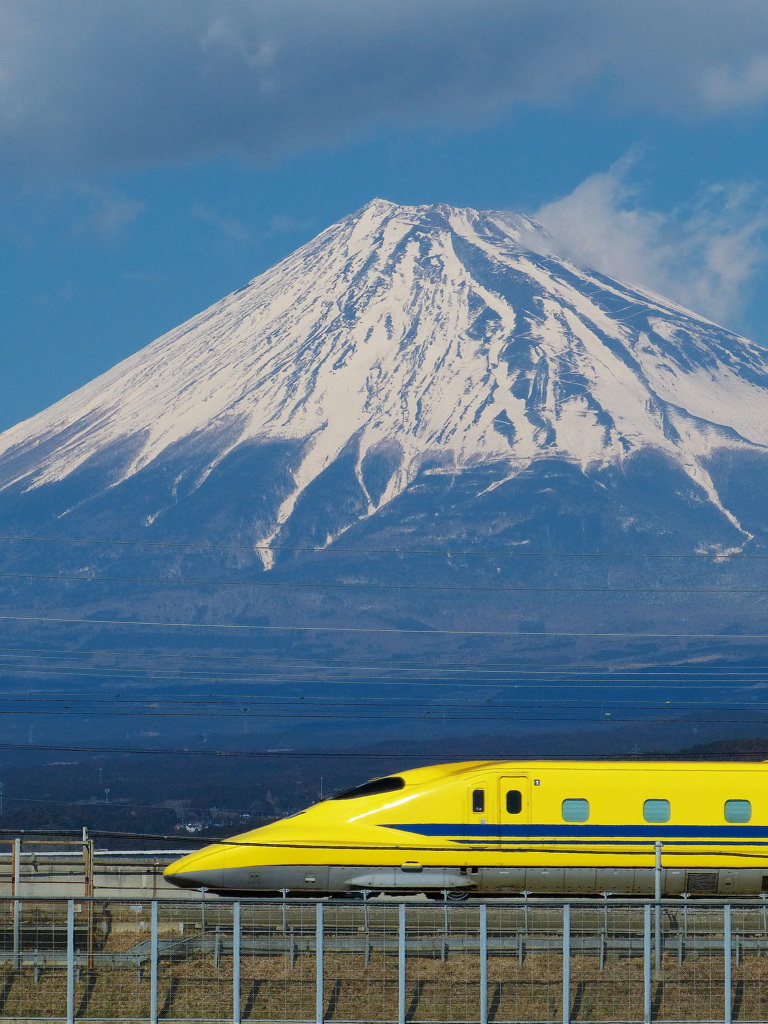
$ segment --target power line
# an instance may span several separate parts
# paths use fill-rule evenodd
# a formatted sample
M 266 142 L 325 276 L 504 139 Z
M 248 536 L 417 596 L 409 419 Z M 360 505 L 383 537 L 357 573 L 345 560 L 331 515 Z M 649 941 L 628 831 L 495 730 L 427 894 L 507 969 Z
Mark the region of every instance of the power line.
M 298 757 L 299 758 L 379 759 L 387 756 L 401 756 L 359 752 L 312 752 L 281 749 L 258 751 L 243 751 L 209 750 L 178 748 L 158 748 L 115 746 L 85 746 L 74 744 L 28 744 L 0 742 L 0 750 L 10 750 L 22 752 L 56 752 L 106 754 L 133 754 L 167 756 L 200 756 L 227 759 L 239 757 L 253 759 Z M 415 755 L 408 754 L 402 758 L 411 760 L 418 757 L 434 758 L 435 754 Z
M 226 672 L 184 670 L 177 672 L 137 668 L 66 665 L 60 666 L 45 664 L 11 663 L 0 668 L 0 674 L 89 678 L 100 680 L 171 683 L 186 681 L 212 682 L 215 675 L 216 684 L 228 683 L 252 686 L 298 686 L 308 684 L 326 687 L 346 686 L 363 687 L 414 687 L 448 689 L 460 686 L 482 689 L 494 688 L 530 689 L 534 688 L 571 689 L 575 680 L 566 679 L 476 678 L 472 670 L 463 677 L 441 678 L 438 669 L 436 677 L 403 679 L 374 674 L 361 678 L 315 677 L 297 676 L 282 672 L 259 676 Z M 754 678 L 736 679 L 725 677 L 718 683 L 679 680 L 674 678 L 649 676 L 639 679 L 624 680 L 620 677 L 613 677 L 608 681 L 578 680 L 581 687 L 595 690 L 654 689 L 694 690 L 699 691 L 720 690 L 727 686 L 743 689 L 752 689 L 763 682 L 763 675 L 757 683 Z M 9 691 L 19 697 L 31 691 Z M 146 699 L 170 699 L 166 696 Z M 71 691 L 62 691 L 69 697 Z
M 0 743 L 0 750 L 11 750 L 25 752 L 58 752 L 94 754 L 139 754 L 143 755 L 208 757 L 224 759 L 241 758 L 262 760 L 266 758 L 287 759 L 293 758 L 327 760 L 369 760 L 410 762 L 416 760 L 431 764 L 467 761 L 490 762 L 494 761 L 531 762 L 556 762 L 563 761 L 606 762 L 634 760 L 628 755 L 585 754 L 581 752 L 505 758 L 499 757 L 489 758 L 486 750 L 474 756 L 464 751 L 454 752 L 448 751 L 420 753 L 409 752 L 309 751 L 281 749 L 258 751 L 235 751 L 171 748 L 107 747 L 55 744 L 28 744 Z M 635 760 L 663 763 L 681 760 L 673 752 L 664 757 L 646 755 Z M 754 755 L 762 758 L 768 751 L 768 736 L 764 746 L 753 750 L 738 750 L 739 756 Z M 718 761 L 729 760 L 722 755 L 708 754 L 695 757 L 686 755 L 685 760 Z M 755 724 L 753 720 L 743 720 L 751 724 Z
M 387 711 L 385 721 L 420 721 L 425 720 L 453 722 L 518 721 L 541 722 L 593 720 L 594 716 L 611 717 L 618 721 L 657 721 L 659 712 L 676 715 L 716 713 L 732 715 L 748 711 L 754 716 L 764 714 L 768 725 L 768 704 L 677 703 L 670 701 L 646 702 L 626 702 L 606 700 L 601 702 L 588 702 L 569 704 L 557 700 L 546 703 L 522 702 L 518 705 L 489 705 L 485 714 L 471 714 L 472 707 L 436 705 L 414 708 L 415 714 Z M 215 719 L 229 719 L 261 721 L 286 719 L 311 721 L 328 720 L 337 722 L 382 720 L 382 709 L 361 710 L 359 702 L 351 702 L 344 707 L 330 710 L 295 707 L 284 711 L 241 709 L 237 711 L 218 711 L 146 710 L 142 712 L 131 710 L 62 708 L 58 709 L 20 708 L 0 710 L 0 716 L 113 718 L 126 717 L 132 718 Z M 537 717 L 530 716 L 537 711 Z
M 227 695 L 219 697 L 190 694 L 145 694 L 140 697 L 129 697 L 118 694 L 104 697 L 69 691 L 39 695 L 32 691 L 8 691 L 0 697 L 0 705 L 61 704 L 75 705 L 86 702 L 90 709 L 99 704 L 110 705 L 148 707 L 238 707 L 256 700 L 262 705 L 337 706 L 357 707 L 365 704 L 381 707 L 433 706 L 425 703 L 425 697 L 412 700 L 396 697 L 371 697 L 365 694 L 342 700 L 328 696 L 316 697 L 312 695 L 270 696 L 255 693 Z M 671 686 L 667 683 L 642 686 L 630 683 L 618 683 L 617 685 L 603 684 L 581 688 L 581 693 L 596 690 L 606 690 L 612 693 L 633 690 L 649 691 L 663 689 L 665 694 L 687 691 L 722 691 L 727 684 Z M 529 689 L 572 690 L 570 684 L 533 682 L 527 683 L 486 683 L 472 688 L 484 693 L 495 693 L 501 689 L 525 690 Z M 440 707 L 486 705 L 500 706 L 492 696 L 482 697 L 466 697 L 460 701 L 452 701 L 442 697 L 428 699 Z M 424 688 L 452 692 L 457 687 L 447 684 L 427 683 Z M 765 702 L 741 701 L 739 706 L 761 707 Z M 524 706 L 528 698 L 517 697 L 514 707 Z M 367 686 L 367 682 L 358 680 L 348 685 Z M 741 685 L 738 690 L 754 691 L 754 687 Z M 555 701 L 562 706 L 562 698 L 551 698 Z M 696 701 L 697 706 L 703 706 L 705 701 Z M 654 703 L 659 703 L 662 698 L 653 698 Z M 734 692 L 734 686 L 729 686 L 729 693 Z
M 367 706 L 379 709 L 395 708 L 435 708 L 440 710 L 450 708 L 485 707 L 496 709 L 512 709 L 553 705 L 558 707 L 577 706 L 601 706 L 605 703 L 572 698 L 570 703 L 563 703 L 562 698 L 538 699 L 522 698 L 510 703 L 501 703 L 491 698 L 465 698 L 461 700 L 448 700 L 441 698 L 433 703 L 427 703 L 423 700 L 390 699 L 357 695 L 354 699 L 336 699 L 327 697 L 283 696 L 278 697 L 258 695 L 255 699 L 260 707 L 336 708 L 353 709 Z M 205 709 L 206 714 L 218 714 L 217 708 L 237 708 L 239 712 L 251 712 L 252 697 L 219 699 L 187 697 L 174 697 L 159 698 L 152 696 L 142 698 L 108 697 L 91 697 L 87 695 L 35 696 L 0 696 L 0 703 L 11 704 L 16 708 L 32 705 L 29 712 L 40 710 L 36 705 L 56 703 L 72 711 L 78 710 L 78 705 L 83 704 L 86 714 L 101 706 L 129 707 L 128 711 L 120 713 L 132 713 L 131 706 L 154 712 L 161 708 L 178 709 L 178 714 L 185 714 L 184 708 Z M 768 702 L 732 701 L 725 702 L 684 702 L 687 707 L 747 707 L 758 709 L 768 706 Z M 627 700 L 610 700 L 614 706 L 683 706 L 678 700 L 642 699 Z M 8 713 L 0 707 L 0 714 Z
M 649 676 L 625 681 L 619 676 L 611 677 L 608 682 L 601 682 L 599 677 L 593 680 L 582 677 L 560 677 L 560 672 L 552 672 L 553 682 L 541 677 L 529 678 L 512 674 L 490 674 L 470 668 L 458 676 L 435 669 L 423 676 L 413 671 L 405 678 L 388 673 L 384 667 L 361 677 L 330 674 L 328 669 L 321 673 L 293 672 L 275 669 L 267 672 L 255 673 L 242 670 L 209 668 L 203 669 L 162 667 L 158 669 L 147 665 L 100 666 L 96 664 L 52 664 L 47 660 L 39 663 L 31 656 L 17 661 L 6 658 L 0 665 L 0 674 L 18 673 L 123 679 L 170 681 L 190 680 L 199 684 L 228 682 L 263 686 L 312 684 L 332 686 L 391 686 L 395 687 L 475 685 L 480 686 L 569 686 L 576 682 L 589 687 L 656 686 L 674 684 L 678 689 L 688 686 L 685 678 Z M 721 684 L 712 684 L 702 681 L 690 684 L 706 689 L 729 682 L 755 686 L 756 677 L 734 678 L 723 675 Z
M 719 676 L 748 673 L 768 675 L 768 665 L 722 666 L 718 664 L 702 664 L 692 668 L 669 665 L 632 666 L 615 668 L 604 663 L 585 663 L 547 668 L 529 667 L 500 662 L 440 662 L 399 661 L 395 663 L 378 659 L 346 661 L 336 658 L 304 657 L 292 654 L 198 654 L 174 651 L 127 651 L 100 649 L 73 650 L 65 648 L 11 647 L 0 647 L 0 657 L 36 655 L 47 658 L 62 657 L 72 658 L 103 657 L 116 659 L 129 658 L 148 658 L 162 660 L 221 662 L 245 661 L 259 666 L 265 663 L 276 664 L 297 664 L 305 672 L 329 668 L 365 669 L 372 668 L 385 669 L 389 672 L 408 672 L 421 669 L 430 671 L 492 673 L 517 672 L 528 674 L 576 676 L 598 674 L 611 676 L 633 674 L 644 677 L 649 673 L 656 675 L 668 674 L 678 678 L 685 675 L 698 675 L 717 672 Z
M 25 621 L 97 625 L 142 626 L 157 626 L 167 629 L 175 628 L 297 632 L 316 632 L 370 634 L 415 634 L 439 636 L 551 637 L 638 639 L 672 639 L 763 640 L 768 639 L 768 634 L 690 633 L 670 633 L 611 631 L 498 630 L 465 630 L 425 627 L 421 628 L 405 627 L 362 627 L 319 625 L 312 626 L 230 623 L 162 622 L 154 620 L 123 620 L 56 616 L 0 615 L 0 621 Z
M 329 685 L 366 685 L 376 683 L 398 686 L 438 684 L 443 685 L 461 684 L 518 686 L 547 685 L 563 686 L 578 680 L 582 685 L 618 687 L 635 683 L 639 686 L 672 685 L 679 689 L 687 680 L 694 680 L 699 688 L 709 686 L 704 680 L 713 676 L 734 685 L 762 682 L 768 677 L 768 668 L 760 665 L 724 666 L 720 664 L 698 665 L 694 668 L 675 666 L 659 666 L 606 668 L 605 664 L 539 668 L 500 663 L 482 664 L 475 662 L 454 663 L 370 661 L 310 658 L 276 655 L 198 655 L 182 652 L 110 651 L 101 649 L 77 651 L 67 649 L 9 647 L 0 649 L 0 662 L 8 670 L 36 673 L 72 673 L 142 679 L 212 679 L 265 685 L 272 681 L 282 683 L 300 683 L 308 680 Z M 129 659 L 139 661 L 140 665 L 124 667 L 81 662 L 87 658 L 104 658 L 120 662 Z M 338 677 L 338 672 L 363 672 L 364 678 Z M 160 670 L 146 664 L 147 659 L 156 660 L 169 667 Z M 184 666 L 189 662 L 202 667 L 193 669 Z M 408 673 L 409 679 L 397 678 L 400 673 Z M 172 668 L 173 662 L 182 662 L 180 668 Z M 428 678 L 412 678 L 427 672 Z
M 439 592 L 542 593 L 620 593 L 643 594 L 734 594 L 755 595 L 768 593 L 768 588 L 638 587 L 569 587 L 547 586 L 506 586 L 496 587 L 476 585 L 466 586 L 435 584 L 384 584 L 368 582 L 308 582 L 259 580 L 186 579 L 167 577 L 86 576 L 75 574 L 53 573 L 0 573 L 0 579 L 23 579 L 86 583 L 126 583 L 181 586 L 248 587 L 284 589 L 322 589 Z
M 176 811 L 174 807 L 169 807 L 167 803 L 151 805 L 136 803 L 120 797 L 116 797 L 111 801 L 89 798 L 67 800 L 41 797 L 12 797 L 4 796 L 5 803 L 24 804 L 38 804 L 60 806 L 83 807 L 100 810 L 104 808 L 129 810 L 127 809 Z M 211 807 L 193 806 L 182 800 L 171 800 L 174 804 L 178 803 L 182 804 L 181 810 L 183 814 L 208 813 Z M 269 816 L 241 809 L 231 808 L 222 809 L 229 815 L 236 814 L 263 819 Z M 89 834 L 93 835 L 93 831 L 89 829 Z M 1 835 L 6 830 L 0 830 Z
M 336 708 L 357 710 L 361 707 L 372 707 L 381 710 L 389 708 L 447 709 L 486 708 L 496 710 L 513 710 L 552 706 L 558 708 L 592 708 L 605 706 L 638 708 L 711 709 L 736 710 L 746 708 L 757 710 L 768 708 L 768 701 L 737 701 L 732 699 L 724 701 L 685 701 L 674 698 L 585 699 L 571 696 L 566 701 L 561 697 L 547 699 L 518 697 L 512 703 L 503 703 L 490 696 L 477 698 L 449 699 L 443 697 L 431 700 L 358 696 L 342 699 L 325 696 L 246 695 L 242 697 L 200 697 L 192 695 L 125 697 L 119 694 L 113 697 L 74 693 L 58 695 L 7 694 L 0 696 L 0 714 L 16 713 L 20 708 L 26 713 L 51 713 L 40 709 L 39 705 L 58 704 L 71 713 L 79 712 L 79 705 L 85 705 L 82 713 L 97 714 L 100 706 L 129 708 L 118 714 L 135 714 L 134 708 L 153 714 L 188 714 L 187 708 L 195 709 L 193 713 L 206 715 L 254 713 L 251 706 L 255 698 L 260 708 L 293 707 L 301 709 L 319 707 L 325 710 Z M 220 712 L 218 708 L 236 708 L 237 711 Z M 13 705 L 12 711 L 3 710 L 2 704 Z

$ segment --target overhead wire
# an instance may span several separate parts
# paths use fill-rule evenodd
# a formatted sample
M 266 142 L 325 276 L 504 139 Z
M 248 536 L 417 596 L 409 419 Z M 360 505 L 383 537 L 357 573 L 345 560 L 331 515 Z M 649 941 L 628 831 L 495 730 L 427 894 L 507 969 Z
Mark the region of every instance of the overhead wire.
M 736 700 L 731 696 L 718 700 L 693 700 L 671 696 L 621 698 L 613 696 L 564 697 L 519 697 L 512 703 L 490 696 L 477 698 L 416 700 L 372 698 L 339 699 L 326 696 L 314 698 L 302 695 L 286 696 L 257 696 L 255 705 L 253 696 L 220 700 L 148 696 L 128 700 L 122 697 L 80 697 L 65 694 L 34 698 L 26 695 L 3 696 L 0 700 L 0 715 L 74 715 L 121 717 L 273 718 L 283 717 L 379 719 L 385 710 L 387 720 L 415 717 L 401 712 L 416 710 L 423 715 L 439 714 L 472 719 L 471 710 L 483 710 L 483 719 L 491 715 L 505 719 L 510 716 L 519 719 L 524 712 L 551 710 L 559 714 L 604 712 L 609 707 L 614 714 L 629 712 L 703 712 L 737 713 L 748 709 L 753 714 L 768 713 L 768 701 Z M 276 711 L 287 708 L 291 714 Z
M 675 689 L 719 690 L 726 684 L 743 688 L 766 686 L 768 675 L 763 666 L 698 665 L 695 669 L 677 667 L 611 668 L 604 666 L 535 668 L 501 664 L 479 665 L 475 662 L 437 664 L 420 662 L 396 663 L 377 660 L 346 662 L 342 659 L 298 658 L 294 656 L 200 655 L 161 652 L 14 648 L 0 648 L 0 673 L 89 677 L 120 680 L 121 685 L 130 685 L 130 679 L 145 687 L 148 682 L 176 683 L 186 681 L 221 685 L 227 683 L 240 686 L 300 685 L 309 681 L 327 686 L 449 687 L 459 685 L 475 688 L 546 688 L 565 689 L 575 681 L 591 689 L 655 689 L 671 687 Z M 83 664 L 82 659 L 96 657 L 118 662 L 118 666 L 89 663 Z M 147 666 L 147 659 L 157 659 L 170 669 Z M 125 659 L 136 659 L 143 664 L 125 666 Z M 198 671 L 187 667 L 189 662 L 200 666 Z M 181 661 L 181 667 L 169 667 Z M 353 670 L 355 675 L 342 675 Z
M 215 682 L 217 686 L 227 683 L 240 686 L 297 686 L 311 684 L 327 687 L 370 687 L 440 689 L 462 686 L 474 689 L 571 689 L 575 680 L 558 678 L 559 673 L 552 673 L 553 679 L 531 678 L 474 678 L 474 672 L 460 678 L 438 677 L 404 679 L 372 674 L 364 678 L 308 677 L 280 673 L 258 676 L 229 672 L 199 671 L 164 672 L 143 668 L 138 668 L 37 664 L 24 663 L 0 666 L 0 678 L 6 673 L 40 676 L 55 676 L 63 679 L 72 677 L 122 681 L 143 684 L 150 682 L 175 683 L 187 681 L 199 684 Z M 651 676 L 646 678 L 625 680 L 619 677 L 607 680 L 578 678 L 579 685 L 590 690 L 607 689 L 614 691 L 671 688 L 675 690 L 721 690 L 727 685 L 752 690 L 768 686 L 763 675 L 758 678 L 737 678 L 723 676 L 717 683 Z
M 150 804 L 138 803 L 121 797 L 113 796 L 111 801 L 99 800 L 92 797 L 66 800 L 46 797 L 10 796 L 3 793 L 3 804 L 38 804 L 58 806 L 87 807 L 102 810 L 106 808 L 113 810 L 170 810 L 167 804 Z M 274 817 L 250 812 L 246 810 L 228 807 L 226 811 L 227 815 L 236 814 L 246 815 L 262 819 Z M 203 812 L 208 814 L 209 808 L 196 806 L 188 804 L 184 800 L 183 805 L 183 811 L 186 815 Z M 6 830 L 0 829 L 0 836 Z M 20 830 L 13 830 L 14 835 Z
M 86 625 L 157 626 L 166 629 L 178 628 L 191 629 L 217 629 L 237 631 L 268 631 L 358 634 L 390 634 L 444 636 L 537 637 L 638 639 L 674 639 L 763 640 L 768 639 L 768 633 L 732 633 L 674 632 L 670 633 L 615 631 L 453 629 L 433 627 L 367 627 L 320 625 L 259 624 L 253 623 L 203 623 L 148 620 L 129 620 L 58 616 L 11 615 L 0 615 L 0 621 L 68 623 Z
M 617 593 L 640 594 L 740 594 L 747 595 L 768 594 L 768 588 L 642 587 L 585 587 L 537 586 L 462 586 L 443 584 L 386 584 L 367 582 L 353 582 L 257 580 L 185 579 L 174 577 L 146 577 L 86 576 L 79 574 L 45 573 L 0 573 L 0 579 L 24 579 L 87 583 L 128 583 L 179 586 L 246 587 L 262 588 L 367 590 L 384 591 L 519 593 Z
M 768 666 L 753 665 L 735 666 L 722 666 L 718 664 L 701 664 L 694 667 L 669 665 L 623 666 L 616 668 L 603 662 L 548 667 L 470 660 L 459 663 L 452 661 L 445 662 L 402 660 L 393 663 L 379 658 L 366 660 L 357 657 L 352 661 L 337 658 L 304 657 L 290 653 L 248 654 L 197 654 L 184 651 L 163 651 L 92 649 L 0 647 L 0 658 L 18 655 L 51 658 L 60 656 L 69 658 L 104 657 L 113 659 L 132 658 L 216 663 L 247 662 L 257 666 L 265 664 L 295 664 L 307 672 L 328 668 L 368 669 L 369 667 L 385 669 L 390 673 L 423 670 L 445 672 L 472 672 L 481 674 L 517 672 L 528 674 L 581 676 L 598 673 L 606 675 L 629 674 L 644 675 L 651 672 L 655 675 L 670 674 L 676 678 L 687 673 L 698 675 L 714 672 L 723 675 L 750 672 L 768 674 Z
M 387 711 L 386 721 L 420 720 L 431 717 L 454 721 L 561 721 L 564 715 L 575 721 L 577 715 L 608 715 L 622 721 L 639 719 L 626 717 L 630 713 L 672 712 L 676 714 L 700 713 L 739 714 L 748 710 L 754 716 L 764 714 L 768 723 L 768 704 L 732 703 L 695 703 L 667 701 L 625 702 L 613 700 L 570 703 L 554 700 L 549 702 L 521 702 L 516 705 L 489 704 L 484 715 L 471 714 L 467 706 L 446 704 L 420 706 L 417 714 L 404 714 L 400 708 Z M 242 709 L 235 711 L 197 711 L 148 709 L 144 711 L 91 708 L 20 708 L 0 709 L 0 716 L 99 717 L 193 718 L 209 720 L 235 718 L 239 720 L 291 719 L 352 721 L 367 720 L 380 721 L 382 708 L 362 709 L 359 702 L 350 702 L 345 705 L 336 705 L 334 709 L 295 706 L 286 711 Z M 532 712 L 538 712 L 546 717 L 530 718 Z
M 459 686 L 482 692 L 545 690 L 570 693 L 573 685 L 569 681 L 516 680 L 442 680 L 438 679 L 407 681 L 374 678 L 370 679 L 329 679 L 313 680 L 314 685 L 326 687 L 385 687 L 395 690 L 404 688 L 452 692 Z M 692 691 L 699 693 L 730 691 L 749 692 L 767 688 L 764 681 L 726 679 L 716 682 L 684 682 L 666 679 L 657 682 L 652 679 L 630 682 L 616 680 L 581 684 L 587 692 L 604 691 L 611 693 L 662 690 L 665 694 Z M 115 680 L 120 684 L 158 682 L 167 684 L 198 679 L 210 681 L 210 675 L 196 677 L 190 674 L 176 675 L 136 675 L 123 670 L 97 669 L 76 671 L 67 667 L 78 679 Z M 217 676 L 217 686 L 227 682 L 263 688 L 271 686 L 297 686 L 305 680 L 255 680 L 249 677 Z M 22 674 L 34 676 L 55 675 L 58 679 L 67 678 L 68 672 L 48 666 L 24 666 L 12 667 L 15 675 Z M 162 693 L 146 696 L 136 701 L 160 700 L 176 707 L 181 698 Z M 6 691 L 0 701 L 31 700 L 30 691 Z M 76 700 L 71 690 L 63 689 L 58 693 L 37 698 L 48 701 L 65 699 Z M 394 695 L 381 700 L 388 706 L 401 705 L 404 701 L 401 696 Z M 355 707 L 372 699 L 359 693 L 354 699 Z M 243 693 L 231 695 L 228 702 L 241 701 L 248 698 Z M 320 698 L 328 707 L 339 702 L 334 698 L 326 696 Z M 526 698 L 519 696 L 516 707 L 521 707 Z M 190 695 L 187 699 L 200 703 L 199 698 Z M 216 702 L 222 705 L 227 701 L 219 698 Z M 698 700 L 696 705 L 703 706 L 706 701 Z M 303 695 L 296 700 L 311 700 Z M 750 707 L 757 707 L 756 703 L 750 702 Z M 259 700 L 267 699 L 261 693 Z M 473 702 L 467 696 L 466 703 Z
M 522 691 L 535 690 L 572 691 L 572 683 L 566 680 L 546 681 L 539 680 L 434 679 L 405 681 L 398 679 L 392 680 L 374 676 L 366 679 L 322 679 L 313 681 L 317 686 L 366 688 L 411 689 L 449 691 L 459 686 L 481 692 L 505 690 Z M 11 667 L 14 675 L 45 676 L 53 675 L 60 679 L 70 676 L 106 681 L 111 679 L 121 685 L 137 684 L 143 686 L 150 682 L 159 682 L 167 685 L 183 681 L 211 681 L 211 674 L 137 674 L 125 669 L 85 669 L 66 666 L 62 669 L 51 666 L 20 665 Z M 688 682 L 665 679 L 658 681 L 650 678 L 645 680 L 624 681 L 620 680 L 582 682 L 580 686 L 588 691 L 608 691 L 612 692 L 661 690 L 665 693 L 698 692 L 721 692 L 728 687 L 728 680 L 724 679 L 717 683 Z M 218 675 L 216 679 L 217 686 L 226 683 L 252 687 L 297 686 L 304 684 L 306 680 L 278 679 L 254 679 L 248 676 Z M 750 692 L 765 688 L 766 684 L 762 681 L 730 679 L 731 689 Z M 177 699 L 160 693 L 149 695 L 142 699 L 172 703 Z M 62 698 L 75 699 L 66 688 L 59 693 L 46 695 L 44 701 Z M 0 696 L 0 701 L 23 699 L 30 691 L 11 691 L 11 697 Z M 362 695 L 354 699 L 358 703 L 367 699 Z M 234 694 L 232 698 L 245 699 L 243 694 Z
M 72 744 L 14 743 L 0 741 L 0 749 L 27 753 L 56 752 L 95 754 L 137 754 L 141 755 L 207 757 L 226 760 L 237 758 L 262 760 L 266 758 L 284 759 L 351 760 L 368 760 L 409 762 L 414 760 L 429 763 L 474 760 L 482 762 L 506 760 L 511 759 L 495 756 L 489 757 L 486 749 L 473 756 L 465 749 L 418 752 L 406 750 L 397 752 L 346 750 L 326 750 L 312 751 L 281 748 L 262 750 L 235 750 L 165 747 L 96 746 Z M 665 763 L 671 760 L 680 760 L 673 754 L 635 756 L 585 753 L 577 751 L 554 754 L 521 756 L 514 754 L 514 760 L 522 762 L 561 761 L 627 761 L 638 760 Z M 723 755 L 708 753 L 699 757 L 686 756 L 686 760 L 719 761 L 728 759 Z M 768 753 L 768 736 L 764 747 L 737 751 L 742 755 Z

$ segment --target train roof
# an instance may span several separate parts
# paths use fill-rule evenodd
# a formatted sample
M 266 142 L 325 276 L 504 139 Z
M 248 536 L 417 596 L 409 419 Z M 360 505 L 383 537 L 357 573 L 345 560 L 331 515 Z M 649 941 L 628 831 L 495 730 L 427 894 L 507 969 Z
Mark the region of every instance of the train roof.
M 768 770 L 768 762 L 762 761 L 611 760 L 605 759 L 581 760 L 521 760 L 480 760 L 432 765 L 391 773 L 391 777 L 400 776 L 410 785 L 493 771 L 525 774 L 553 770 L 610 770 L 633 771 L 664 770 L 677 772 L 694 771 L 743 771 Z

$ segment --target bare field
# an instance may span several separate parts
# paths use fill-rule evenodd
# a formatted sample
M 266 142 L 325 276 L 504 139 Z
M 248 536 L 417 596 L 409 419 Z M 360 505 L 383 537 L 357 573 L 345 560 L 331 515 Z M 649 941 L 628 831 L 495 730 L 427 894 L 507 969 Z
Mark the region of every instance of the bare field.
M 324 957 L 324 1017 L 330 1021 L 394 1021 L 398 1012 L 398 958 L 373 953 L 367 966 L 359 955 L 333 954 Z M 490 956 L 488 966 L 488 1017 L 494 1022 L 562 1022 L 562 960 L 556 956 L 529 956 L 521 966 L 514 957 Z M 241 1019 L 260 1021 L 315 1021 L 315 961 L 312 955 L 298 955 L 292 966 L 285 956 L 247 956 L 241 960 Z M 479 1020 L 480 997 L 477 956 L 457 955 L 446 959 L 409 956 L 406 963 L 406 1019 L 416 1022 L 467 1022 Z M 214 1021 L 232 1019 L 233 975 L 231 958 L 221 957 L 217 966 L 209 956 L 160 963 L 157 1014 L 162 1019 Z M 608 959 L 601 971 L 595 957 L 571 957 L 571 1020 L 629 1022 L 643 1020 L 643 965 L 639 959 Z M 692 958 L 680 965 L 674 957 L 664 957 L 661 972 L 653 980 L 653 1020 L 703 1022 L 724 1019 L 723 957 Z M 80 971 L 75 987 L 75 1015 L 82 1020 L 148 1020 L 150 1013 L 150 982 L 146 971 L 98 967 Z M 38 1020 L 66 1017 L 65 973 L 61 966 L 33 968 L 26 966 L 19 971 L 5 970 L 0 978 L 0 1011 L 4 1019 Z M 749 959 L 733 970 L 733 1020 L 762 1022 L 768 1019 L 768 960 Z

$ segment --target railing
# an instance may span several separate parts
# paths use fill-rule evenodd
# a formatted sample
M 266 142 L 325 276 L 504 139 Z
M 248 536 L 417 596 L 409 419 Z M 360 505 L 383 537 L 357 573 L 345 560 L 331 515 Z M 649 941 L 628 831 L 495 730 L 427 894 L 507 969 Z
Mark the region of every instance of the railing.
M 456 904 L 424 901 L 182 900 L 10 900 L 0 905 L 0 1015 L 4 1020 L 227 1021 L 509 1022 L 537 1022 L 768 1021 L 768 922 L 765 902 L 625 901 L 606 898 L 601 901 L 502 900 Z
M 46 898 L 86 897 L 147 899 L 151 896 L 179 899 L 186 895 L 163 879 L 164 866 L 186 853 L 190 849 L 113 851 L 95 848 L 93 840 L 84 828 L 82 840 L 35 838 L 0 839 L 0 897 Z M 192 898 L 199 898 L 199 893 L 192 893 Z

